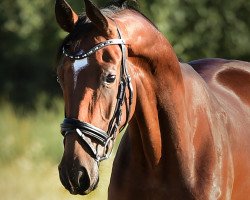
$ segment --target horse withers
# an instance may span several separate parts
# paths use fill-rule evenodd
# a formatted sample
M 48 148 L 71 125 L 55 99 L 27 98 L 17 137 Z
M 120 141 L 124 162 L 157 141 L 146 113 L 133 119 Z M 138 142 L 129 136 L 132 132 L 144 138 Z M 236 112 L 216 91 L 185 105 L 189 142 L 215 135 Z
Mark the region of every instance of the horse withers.
M 205 59 L 184 63 L 179 62 L 173 49 L 166 39 L 146 17 L 134 9 L 125 6 L 127 1 L 117 1 L 103 9 L 99 9 L 90 0 L 84 0 L 86 13 L 78 16 L 64 0 L 57 0 L 55 8 L 57 21 L 61 28 L 69 33 L 65 39 L 60 49 L 58 63 L 58 78 L 63 91 L 65 106 L 65 119 L 61 126 L 61 131 L 64 136 L 64 153 L 59 168 L 61 183 L 73 194 L 87 194 L 95 189 L 99 180 L 98 167 L 100 162 L 108 158 L 112 150 L 117 134 L 129 123 L 128 127 L 123 137 L 114 161 L 109 188 L 109 199 L 121 200 L 134 199 L 237 199 L 241 200 L 249 198 L 250 190 L 250 62 L 219 59 Z

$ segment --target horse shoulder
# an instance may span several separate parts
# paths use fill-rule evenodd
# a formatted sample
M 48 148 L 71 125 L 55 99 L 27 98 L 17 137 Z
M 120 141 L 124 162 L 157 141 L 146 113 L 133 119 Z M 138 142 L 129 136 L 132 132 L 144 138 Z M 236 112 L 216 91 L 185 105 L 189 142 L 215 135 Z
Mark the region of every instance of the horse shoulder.
M 205 82 L 209 91 L 217 103 L 218 107 L 218 110 L 223 110 L 224 120 L 222 124 L 226 129 L 225 133 L 223 133 L 224 140 L 228 145 L 228 150 L 232 158 L 233 172 L 233 186 L 232 199 L 244 199 L 244 194 L 249 193 L 250 184 L 250 180 L 245 180 L 245 177 L 250 177 L 250 161 L 249 157 L 250 147 L 249 145 L 250 141 L 250 133 L 249 129 L 250 125 L 250 63 L 241 61 L 233 61 L 218 59 L 205 59 L 191 62 L 192 67 Z
M 181 64 L 182 73 L 185 90 L 185 96 L 187 115 L 191 129 L 189 135 L 194 156 L 193 165 L 194 170 L 193 173 L 193 182 L 192 182 L 194 193 L 198 196 L 202 196 L 207 199 L 216 199 L 221 196 L 225 199 L 230 198 L 230 192 L 232 187 L 233 177 L 233 166 L 231 156 L 230 141 L 228 133 L 227 120 L 224 108 L 220 106 L 219 102 L 206 80 L 191 66 L 187 64 Z

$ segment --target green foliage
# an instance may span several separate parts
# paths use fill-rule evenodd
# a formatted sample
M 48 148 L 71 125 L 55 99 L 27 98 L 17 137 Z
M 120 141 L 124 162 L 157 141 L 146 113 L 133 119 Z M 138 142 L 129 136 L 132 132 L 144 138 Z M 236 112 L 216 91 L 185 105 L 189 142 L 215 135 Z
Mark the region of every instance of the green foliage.
M 1 97 L 5 97 L 15 104 L 25 104 L 29 108 L 33 107 L 40 93 L 45 92 L 51 95 L 58 94 L 58 90 L 55 86 L 55 74 L 53 71 L 54 59 L 56 54 L 56 50 L 60 39 L 60 30 L 58 29 L 53 16 L 53 3 L 48 0 L 41 1 L 37 0 L 32 1 L 24 0 L 16 0 L 14 1 L 2 0 L 0 7 L 0 19 L 1 25 L 0 36 L 1 40 L 0 51 L 1 51 L 0 58 L 1 63 L 0 74 L 0 87 Z
M 7 99 L 16 105 L 26 106 L 26 108 L 35 108 L 35 103 L 39 98 L 40 93 L 46 93 L 51 98 L 60 95 L 60 88 L 56 83 L 55 62 L 56 54 L 61 40 L 65 37 L 66 33 L 59 29 L 54 16 L 54 1 L 48 0 L 35 0 L 31 1 L 25 0 L 2 0 L 0 3 L 0 21 L 1 25 L 0 34 L 1 43 L 0 44 L 0 97 Z M 225 0 L 216 1 L 208 0 L 188 0 L 184 1 L 176 0 L 168 0 L 164 1 L 156 0 L 138 0 L 141 9 L 159 28 L 167 37 L 173 45 L 178 56 L 186 61 L 206 57 L 219 57 L 237 59 L 250 60 L 250 50 L 249 46 L 250 24 L 249 14 L 250 12 L 250 2 L 246 0 L 233 1 Z M 83 1 L 69 0 L 68 2 L 77 13 L 84 11 L 84 5 Z M 102 6 L 111 1 L 106 1 L 96 0 L 95 2 Z M 48 107 L 51 101 L 47 101 Z
M 39 102 L 36 105 L 36 112 L 25 114 L 25 110 L 17 112 L 16 111 L 15 107 L 8 103 L 2 103 L 0 115 L 1 120 L 0 123 L 0 137 L 3 138 L 0 142 L 0 165 L 9 164 L 23 157 L 26 157 L 33 161 L 40 160 L 49 160 L 53 163 L 58 162 L 60 155 L 62 151 L 62 139 L 60 133 L 59 126 L 60 122 L 63 117 L 63 105 L 62 101 L 54 100 L 51 103 L 53 104 L 53 108 L 47 109 L 49 108 L 44 107 L 44 98 L 41 98 Z
M 248 16 L 250 12 L 250 2 L 246 0 L 233 1 L 225 0 L 216 1 L 208 0 L 189 0 L 185 1 L 175 0 L 164 1 L 156 0 L 151 2 L 150 13 L 153 20 L 158 26 L 161 31 L 168 37 L 179 57 L 187 61 L 189 60 L 207 57 L 221 57 L 231 59 L 237 59 L 250 60 L 250 50 L 249 46 L 250 40 L 250 21 Z
M 59 124 L 63 116 L 63 102 L 55 100 L 61 95 L 60 88 L 56 82 L 55 62 L 57 50 L 61 41 L 65 37 L 66 33 L 59 29 L 54 16 L 54 1 L 48 0 L 11 0 L 0 0 L 0 41 L 0 115 L 1 119 L 0 124 L 0 191 L 2 199 L 74 199 L 61 186 L 56 170 L 56 166 L 62 154 L 62 139 L 59 133 Z M 219 57 L 245 60 L 250 62 L 250 20 L 249 16 L 250 10 L 250 0 L 244 0 L 232 1 L 228 0 L 138 0 L 141 9 L 159 28 L 171 42 L 178 56 L 186 61 L 206 57 Z M 111 167 L 111 162 L 104 162 L 102 169 L 101 181 L 97 190 L 88 199 L 106 199 Z M 83 0 L 67 0 L 77 13 L 84 11 Z M 106 5 L 106 1 L 96 0 L 97 5 Z M 7 99 L 8 103 L 2 100 Z
M 63 102 L 60 100 L 53 101 L 53 108 L 49 109 L 43 106 L 43 98 L 41 98 L 40 102 L 36 104 L 37 112 L 29 113 L 29 115 L 20 112 L 17 114 L 14 107 L 8 103 L 4 102 L 2 105 L 0 115 L 1 120 L 0 125 L 0 187 L 1 199 L 8 200 L 18 199 L 19 200 L 43 200 L 82 199 L 82 196 L 72 196 L 69 192 L 65 190 L 60 182 L 57 167 L 63 152 L 63 139 L 59 132 L 59 127 L 63 114 Z M 98 189 L 83 199 L 93 200 L 100 199 L 107 199 L 107 192 L 111 171 L 112 162 L 114 158 L 114 154 L 108 161 L 102 162 L 100 169 L 100 180 Z

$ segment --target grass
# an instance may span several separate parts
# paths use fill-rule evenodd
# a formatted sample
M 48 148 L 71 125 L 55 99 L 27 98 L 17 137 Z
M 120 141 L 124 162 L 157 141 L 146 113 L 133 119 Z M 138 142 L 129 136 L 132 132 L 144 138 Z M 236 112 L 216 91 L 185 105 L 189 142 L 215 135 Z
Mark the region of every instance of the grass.
M 2 103 L 0 107 L 0 135 L 0 192 L 1 196 L 0 199 L 9 200 L 52 200 L 75 199 L 99 200 L 107 199 L 107 192 L 111 171 L 113 157 L 101 164 L 100 171 L 100 180 L 98 188 L 88 196 L 74 196 L 64 189 L 59 180 L 57 169 L 57 166 L 63 152 L 62 137 L 59 131 L 59 125 L 63 118 L 63 103 L 58 99 L 51 103 L 53 104 L 52 108 L 48 109 L 41 103 L 38 104 L 36 112 L 27 113 L 18 111 L 11 105 L 7 103 Z

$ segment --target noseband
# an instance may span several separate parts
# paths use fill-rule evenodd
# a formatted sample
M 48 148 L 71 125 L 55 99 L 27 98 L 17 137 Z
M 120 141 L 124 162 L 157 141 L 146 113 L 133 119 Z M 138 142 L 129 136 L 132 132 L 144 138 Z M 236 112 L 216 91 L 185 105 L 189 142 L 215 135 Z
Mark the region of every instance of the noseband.
M 81 52 L 81 53 L 76 55 L 72 54 L 63 46 L 63 54 L 68 57 L 75 60 L 83 59 L 93 54 L 99 50 L 107 46 L 112 45 L 119 45 L 121 49 L 122 53 L 121 69 L 120 76 L 120 80 L 117 97 L 117 100 L 114 113 L 109 123 L 107 132 L 94 126 L 91 124 L 72 118 L 68 118 L 66 117 L 61 125 L 61 133 L 65 138 L 68 133 L 72 133 L 76 132 L 81 138 L 91 152 L 92 156 L 98 163 L 110 157 L 113 147 L 113 145 L 109 151 L 109 146 L 110 142 L 115 140 L 117 131 L 120 125 L 122 113 L 122 107 L 126 98 L 126 119 L 125 124 L 121 127 L 120 131 L 127 125 L 129 118 L 132 103 L 133 95 L 133 90 L 130 76 L 128 73 L 126 62 L 126 47 L 120 31 L 118 27 L 117 28 L 119 39 L 111 39 L 98 44 L 92 48 L 86 53 Z M 98 154 L 98 145 L 102 145 L 104 149 L 102 155 Z M 90 139 L 93 139 L 97 141 L 97 145 L 95 148 Z M 126 88 L 128 88 L 129 94 L 128 103 L 126 96 Z

